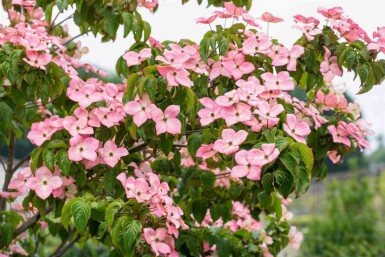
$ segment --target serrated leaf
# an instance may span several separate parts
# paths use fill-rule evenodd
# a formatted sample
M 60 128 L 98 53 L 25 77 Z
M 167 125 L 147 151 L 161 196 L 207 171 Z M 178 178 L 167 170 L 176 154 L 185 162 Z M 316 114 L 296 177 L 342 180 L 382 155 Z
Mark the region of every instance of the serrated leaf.
M 196 153 L 199 148 L 202 144 L 203 140 L 203 136 L 202 134 L 194 133 L 188 137 L 187 143 L 187 147 L 190 154 L 194 159 L 196 154 Z
M 13 235 L 14 229 L 12 225 L 13 224 L 2 222 L 0 224 L 0 244 L 7 246 L 11 243 L 13 239 Z
M 75 226 L 78 232 L 81 233 L 85 232 L 91 213 L 91 203 L 88 201 L 83 200 L 85 199 L 79 199 L 79 201 L 74 202 L 72 205 L 71 211 L 73 218 Z
M 55 157 L 55 156 L 51 150 L 49 149 L 45 149 L 43 152 L 42 157 L 43 155 L 43 160 L 45 164 L 49 170 L 54 171 Z
M 56 154 L 56 160 L 57 164 L 63 175 L 68 176 L 69 176 L 71 164 L 71 162 L 68 157 L 68 151 L 65 149 L 60 149 Z
M 192 202 L 192 212 L 195 219 L 198 223 L 201 223 L 205 217 L 208 209 L 208 204 L 206 200 L 202 199 L 197 199 Z

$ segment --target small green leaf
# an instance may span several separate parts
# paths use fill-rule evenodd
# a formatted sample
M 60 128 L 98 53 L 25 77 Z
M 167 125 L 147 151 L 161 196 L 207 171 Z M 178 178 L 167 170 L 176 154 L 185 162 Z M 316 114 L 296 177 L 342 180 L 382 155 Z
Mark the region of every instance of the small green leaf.
M 0 244 L 5 244 L 3 245 L 7 246 L 11 243 L 13 239 L 13 235 L 14 229 L 12 225 L 13 224 L 1 222 L 0 225 Z
M 130 32 L 132 28 L 133 21 L 133 17 L 131 13 L 127 12 L 123 12 L 122 14 L 124 27 L 124 37 L 128 37 L 127 36 Z
M 205 217 L 208 209 L 208 204 L 206 200 L 202 199 L 197 199 L 193 201 L 192 206 L 192 212 L 196 221 L 199 223 L 201 223 Z
M 202 144 L 203 140 L 203 135 L 198 133 L 192 133 L 188 138 L 187 143 L 187 147 L 190 154 L 194 159 L 196 154 L 196 153 L 199 148 Z
M 37 147 L 39 148 L 36 148 L 32 151 L 31 156 L 30 167 L 32 172 L 35 172 L 37 168 L 38 167 L 42 166 L 42 154 L 43 148 Z
M 43 152 L 43 159 L 45 164 L 49 170 L 54 171 L 55 157 L 55 156 L 51 150 L 49 149 L 45 149 Z
M 63 175 L 68 176 L 69 176 L 70 172 L 71 162 L 68 157 L 68 153 L 67 149 L 60 149 L 56 154 L 56 160 L 57 164 Z

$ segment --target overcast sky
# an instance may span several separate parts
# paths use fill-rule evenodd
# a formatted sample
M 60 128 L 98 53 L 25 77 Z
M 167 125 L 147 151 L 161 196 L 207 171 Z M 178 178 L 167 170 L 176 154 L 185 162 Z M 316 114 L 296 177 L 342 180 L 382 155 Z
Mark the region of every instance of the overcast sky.
M 371 35 L 374 30 L 379 26 L 385 26 L 385 1 L 381 0 L 264 0 L 254 0 L 250 13 L 255 16 L 260 16 L 261 13 L 268 11 L 277 16 L 284 18 L 286 22 L 271 25 L 269 34 L 288 46 L 292 44 L 300 35 L 299 31 L 292 29 L 293 21 L 291 17 L 299 13 L 306 16 L 315 16 L 322 20 L 322 18 L 316 11 L 318 6 L 330 7 L 341 6 L 349 16 L 359 24 Z M 152 36 L 161 41 L 166 40 L 177 40 L 183 38 L 188 38 L 197 42 L 208 29 L 207 25 L 196 25 L 195 18 L 202 16 L 209 16 L 215 7 L 207 8 L 197 5 L 196 0 L 191 0 L 186 5 L 181 5 L 181 0 L 159 0 L 160 4 L 158 11 L 153 15 L 145 9 L 141 10 L 143 18 L 151 24 L 152 28 Z M 373 124 L 373 128 L 377 134 L 385 132 L 385 84 L 376 87 L 371 91 L 364 95 L 356 96 L 355 94 L 358 90 L 359 80 L 352 82 L 352 76 L 348 75 L 341 80 L 346 83 L 350 95 L 357 99 L 363 110 L 366 120 Z M 108 70 L 113 70 L 117 59 L 120 56 L 125 52 L 133 42 L 130 38 L 123 39 L 122 30 L 119 30 L 119 35 L 116 41 L 111 43 L 100 43 L 100 38 L 95 38 L 92 36 L 84 36 L 80 38 L 82 45 L 89 47 L 90 51 L 88 55 L 84 56 L 82 60 L 91 63 Z M 77 35 L 78 31 L 76 27 L 73 23 L 67 22 L 71 35 Z M 65 18 L 69 14 L 62 14 L 57 20 L 59 21 Z M 5 16 L 4 13 L 0 16 L 0 20 L 4 22 Z

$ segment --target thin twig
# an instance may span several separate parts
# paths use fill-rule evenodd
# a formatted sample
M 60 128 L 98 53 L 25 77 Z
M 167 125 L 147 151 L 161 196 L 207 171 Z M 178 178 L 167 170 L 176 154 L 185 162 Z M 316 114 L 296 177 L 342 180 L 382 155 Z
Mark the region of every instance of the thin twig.
M 5 175 L 3 184 L 2 191 L 8 191 L 8 186 L 12 178 L 13 174 L 13 164 L 15 152 L 15 147 L 16 137 L 13 131 L 14 130 L 11 130 L 10 135 L 10 143 L 8 147 L 8 155 L 7 168 L 5 172 Z M 6 204 L 6 200 L 7 199 L 0 197 L 0 211 L 1 211 L 5 210 Z
M 29 219 L 26 221 L 15 230 L 13 234 L 13 238 L 15 238 L 17 237 L 24 232 L 29 228 L 32 226 L 40 219 L 41 215 L 39 212 L 38 212 Z M 51 207 L 47 207 L 45 211 L 46 214 L 50 213 L 53 209 L 52 205 Z M 2 249 L 5 245 L 1 240 L 0 243 L 0 249 Z
M 66 45 L 76 39 L 92 31 L 90 30 L 87 31 L 82 33 L 77 35 L 77 36 L 72 37 L 72 38 L 65 42 L 64 43 L 63 45 Z
M 61 256 L 67 251 L 81 238 L 80 234 L 78 234 L 73 240 L 64 247 L 57 252 L 51 255 L 50 257 L 59 257 Z
M 17 169 L 19 169 L 24 163 L 30 159 L 31 153 L 30 153 L 24 157 L 14 166 L 12 171 L 13 173 L 17 171 Z
M 52 27 L 52 30 L 56 28 L 56 27 L 60 25 L 66 21 L 72 18 L 73 16 L 73 14 L 72 14 L 66 18 Z

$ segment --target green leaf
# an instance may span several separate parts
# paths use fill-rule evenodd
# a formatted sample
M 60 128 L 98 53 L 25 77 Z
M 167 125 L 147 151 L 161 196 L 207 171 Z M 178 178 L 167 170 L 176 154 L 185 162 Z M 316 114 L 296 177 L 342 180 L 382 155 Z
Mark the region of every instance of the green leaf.
M 209 38 L 205 38 L 201 40 L 199 50 L 201 57 L 204 62 L 207 62 L 207 54 L 209 46 L 209 42 L 210 40 Z
M 202 144 L 203 140 L 203 135 L 198 133 L 192 133 L 188 138 L 187 143 L 187 147 L 189 152 L 191 156 L 195 159 L 195 156 L 197 151 Z
M 134 93 L 136 85 L 137 80 L 139 76 L 139 74 L 137 73 L 132 73 L 127 79 L 127 92 L 129 101 L 132 101 L 135 97 Z
M 0 126 L 6 129 L 9 129 L 11 123 L 11 119 L 12 117 L 13 111 L 5 102 L 1 101 L 0 102 L 0 110 L 1 124 Z
M 146 91 L 148 94 L 151 101 L 154 102 L 156 101 L 155 97 L 156 91 L 156 79 L 152 77 L 150 77 L 146 79 L 144 84 L 145 86 Z
M 143 33 L 144 35 L 143 42 L 146 42 L 149 38 L 151 34 L 151 27 L 149 23 L 145 21 L 143 21 Z
M 206 200 L 202 199 L 197 199 L 192 202 L 192 212 L 196 221 L 199 223 L 201 223 L 205 217 L 208 209 L 208 204 Z
M 133 20 L 133 16 L 132 14 L 127 12 L 123 12 L 122 14 L 124 27 L 124 37 L 128 37 L 127 36 L 130 32 L 132 28 Z
M 68 229 L 69 223 L 71 219 L 72 215 L 71 208 L 72 210 L 72 206 L 75 202 L 79 201 L 79 198 L 74 198 L 70 200 L 63 206 L 62 210 L 61 221 L 61 222 L 63 226 L 67 231 Z
M 292 173 L 282 170 L 276 170 L 273 172 L 275 179 L 275 183 L 276 187 L 281 195 L 285 198 L 289 197 L 288 196 L 292 191 L 292 187 L 294 182 L 294 178 L 292 174 Z
M 60 149 L 56 154 L 56 160 L 57 164 L 63 175 L 68 176 L 69 176 L 70 172 L 71 162 L 68 157 L 68 153 L 67 149 Z
M 285 168 L 291 172 L 293 176 L 295 176 L 297 172 L 296 169 L 300 162 L 300 157 L 298 153 L 296 152 L 291 151 L 287 151 L 279 156 L 280 163 L 281 162 L 284 166 Z
M 86 227 L 91 214 L 91 203 L 88 201 L 83 200 L 85 199 L 79 199 L 79 201 L 74 202 L 72 206 L 71 211 L 74 221 L 75 226 L 78 232 L 82 233 L 85 232 Z
M 122 236 L 119 244 L 120 248 L 125 254 L 125 256 L 130 257 L 134 255 L 135 251 L 135 250 L 141 239 L 141 234 L 142 226 L 140 222 L 136 220 L 131 221 L 131 222 L 127 220 L 122 225 Z
M 273 191 L 274 189 L 274 177 L 272 173 L 266 173 L 262 178 L 261 182 L 265 191 L 265 192 L 269 193 Z
M 173 144 L 173 137 L 167 137 L 167 135 L 166 134 L 162 134 L 160 137 L 160 140 L 158 145 L 160 150 L 166 155 L 167 155 L 171 152 Z
M 208 189 L 212 189 L 214 186 L 216 179 L 216 177 L 214 173 L 210 171 L 204 171 L 206 170 L 202 171 L 202 176 L 201 174 L 200 180 L 203 186 Z
M 115 216 L 120 209 L 123 205 L 123 202 L 119 201 L 115 202 L 110 203 L 106 209 L 105 216 L 105 218 L 107 225 L 111 227 L 113 224 L 115 220 Z
M 218 41 L 219 47 L 219 54 L 223 56 L 226 55 L 227 52 L 229 47 L 229 42 L 227 38 L 223 36 L 220 36 Z
M 231 253 L 232 244 L 230 240 L 228 238 L 220 237 L 219 237 L 216 243 L 216 252 L 217 252 L 219 257 L 229 257 Z
M 45 164 L 49 170 L 54 171 L 55 157 L 55 156 L 51 150 L 49 149 L 45 149 L 43 152 L 43 159 Z
M 7 246 L 11 243 L 13 239 L 13 235 L 14 229 L 12 225 L 13 224 L 3 222 L 1 223 L 0 224 L 0 244 L 5 244 L 3 245 Z
M 273 206 L 273 200 L 270 193 L 267 193 L 263 191 L 263 192 L 258 193 L 257 197 L 262 207 L 270 211 Z
M 291 138 L 279 136 L 275 138 L 275 144 L 279 151 L 281 152 L 289 146 L 289 144 L 293 143 L 293 140 Z
M 291 148 L 297 150 L 301 158 L 301 160 L 305 165 L 309 172 L 310 173 L 313 167 L 314 161 L 314 157 L 312 151 L 308 146 L 304 144 L 299 142 L 296 142 L 291 145 Z
M 30 166 L 32 172 L 34 173 L 38 167 L 42 166 L 42 158 L 41 153 L 42 155 L 43 148 L 37 147 L 39 148 L 35 148 L 31 153 L 31 157 Z
M 48 149 L 66 148 L 67 148 L 67 144 L 62 140 L 53 140 L 49 142 L 46 147 Z
M 297 168 L 298 173 L 295 177 L 295 189 L 297 199 L 300 195 L 301 195 L 306 192 L 310 185 L 311 174 L 310 173 L 307 169 L 301 165 Z

